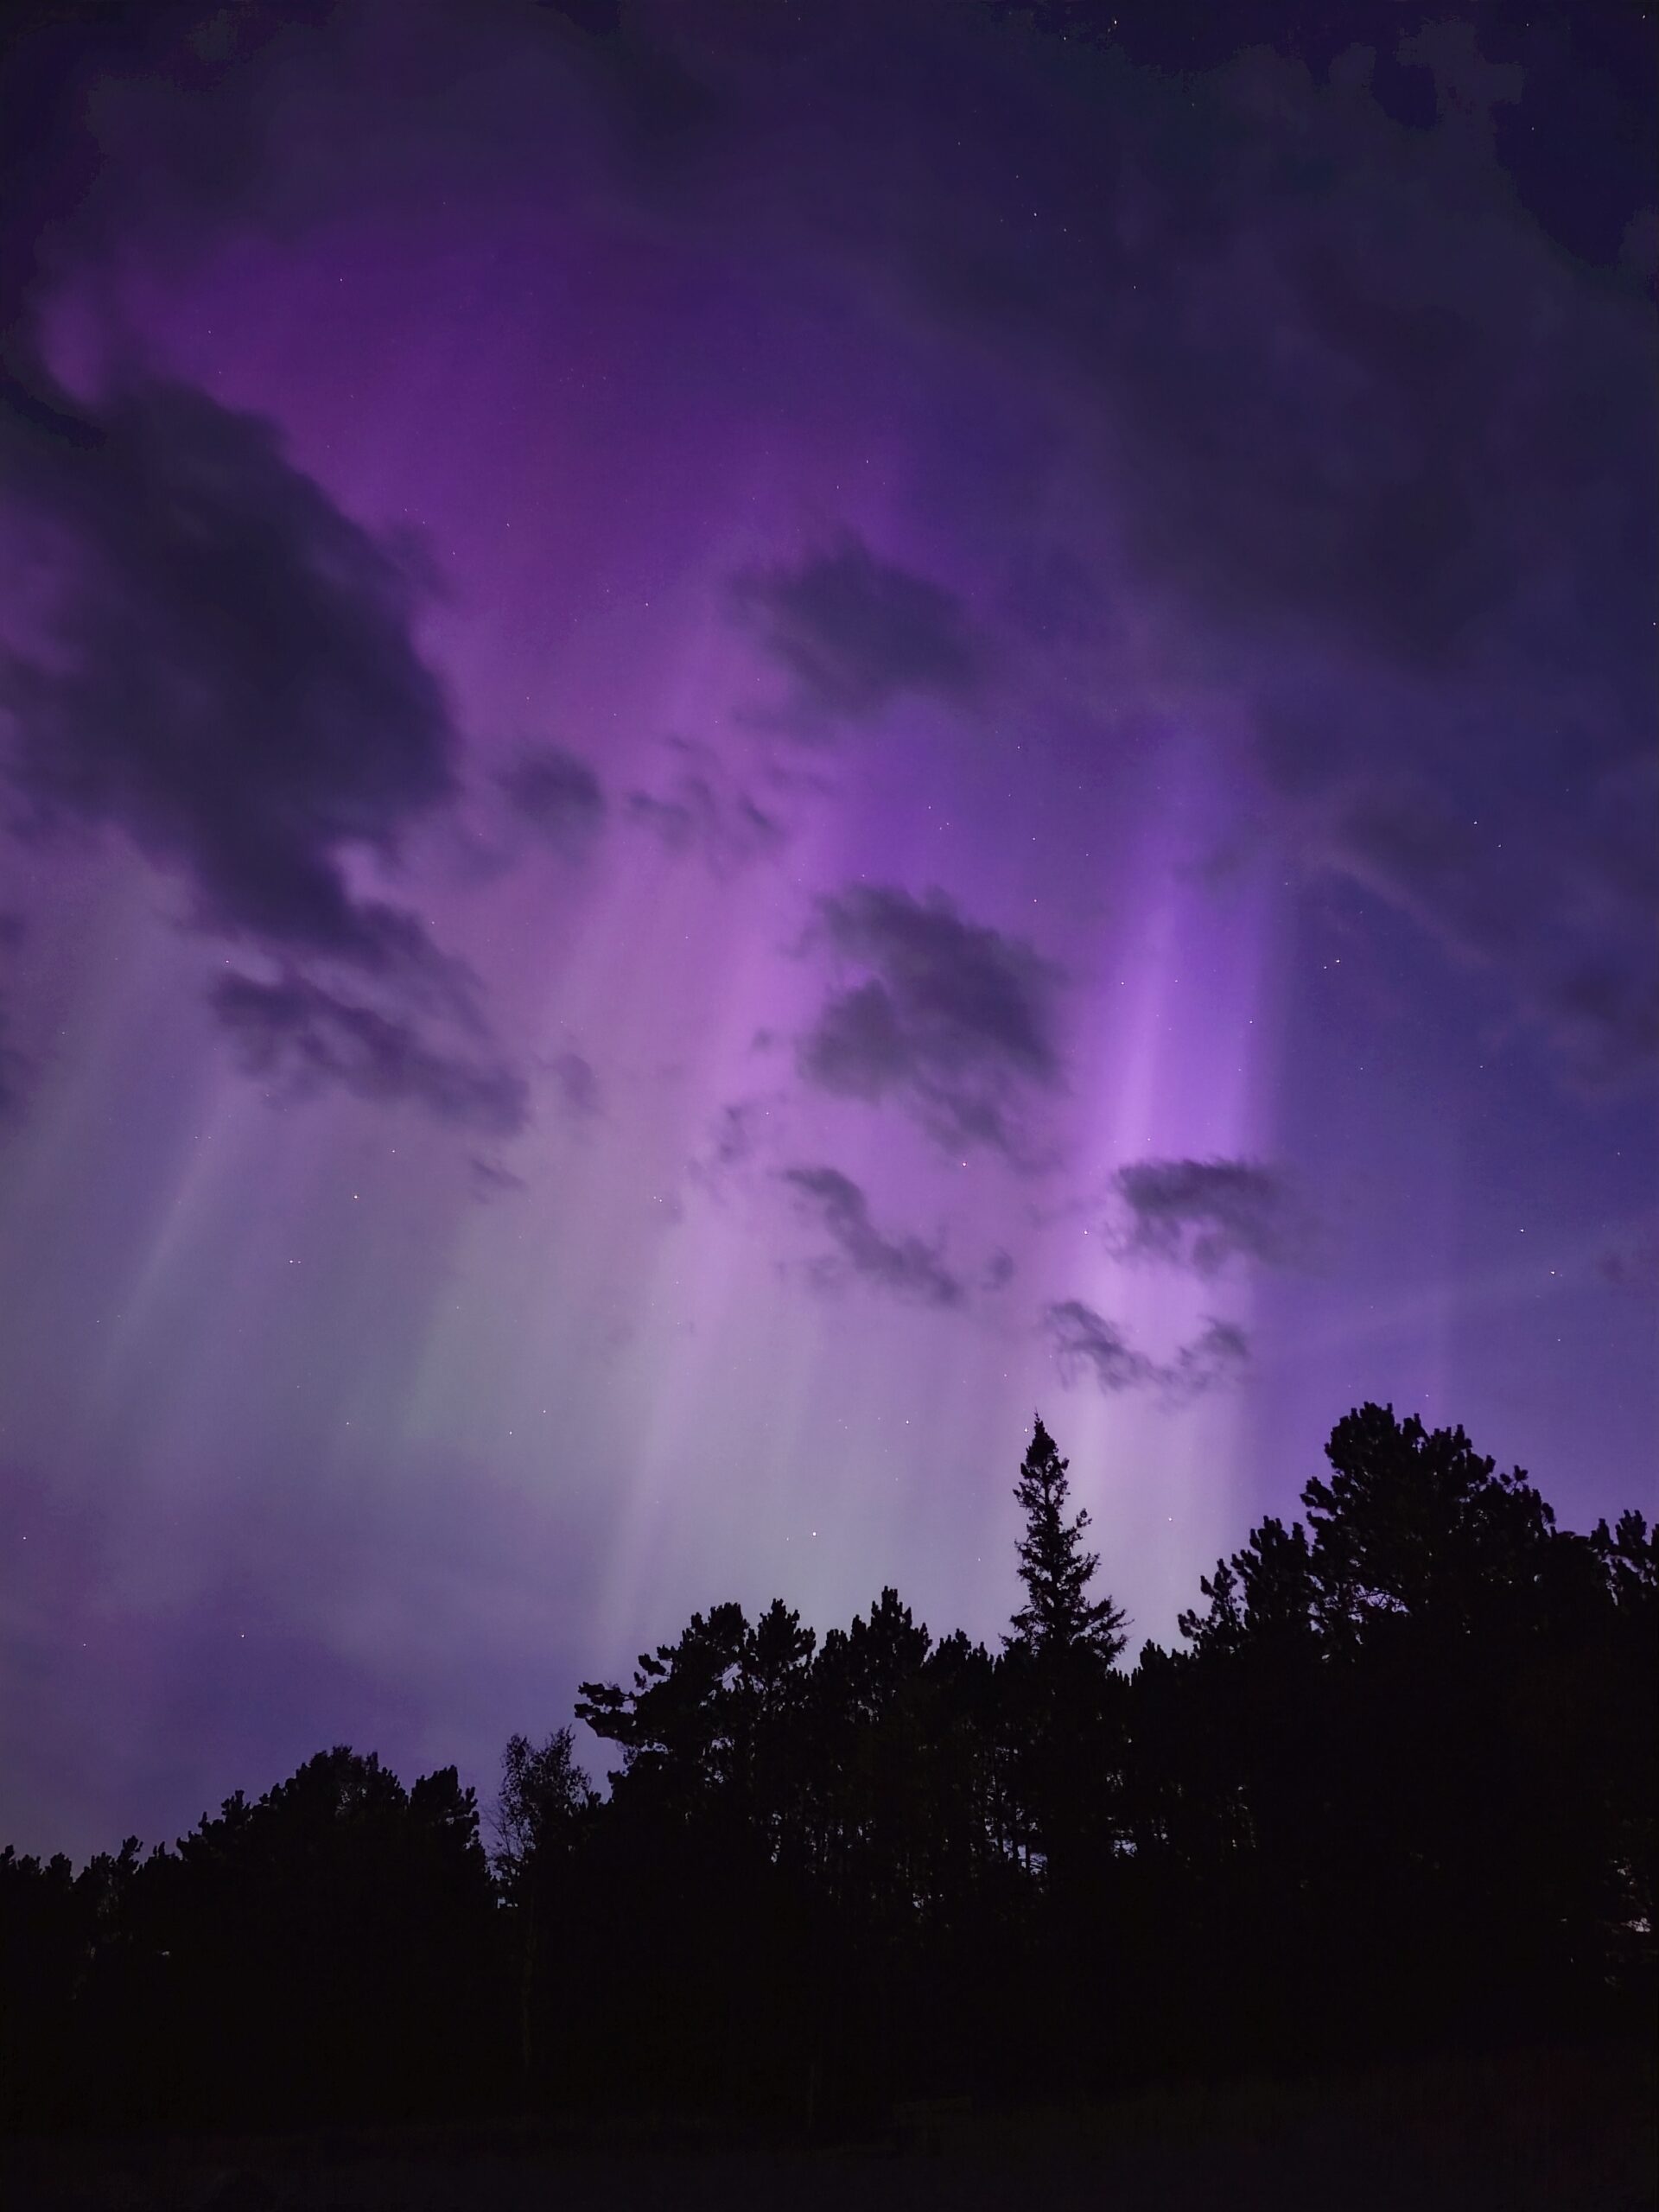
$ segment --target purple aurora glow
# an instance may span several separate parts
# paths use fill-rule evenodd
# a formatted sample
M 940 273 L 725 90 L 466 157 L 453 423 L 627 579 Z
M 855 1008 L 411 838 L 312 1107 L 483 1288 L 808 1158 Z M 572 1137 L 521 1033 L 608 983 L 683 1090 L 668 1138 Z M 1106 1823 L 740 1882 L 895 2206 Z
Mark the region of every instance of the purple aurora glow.
M 124 41 L 53 31 L 16 49 L 41 118 L 7 194 L 0 732 L 7 779 L 0 1191 L 0 1760 L 19 1844 L 77 1850 L 165 1833 L 334 1739 L 486 1779 L 498 1747 L 713 1600 L 785 1599 L 823 1625 L 895 1582 L 922 1617 L 993 1635 L 1014 1601 L 1012 1478 L 1035 1404 L 1058 1435 L 1135 1634 L 1167 1639 L 1204 1565 L 1295 1497 L 1333 1420 L 1368 1396 L 1464 1426 L 1577 1520 L 1656 1498 L 1652 327 L 1641 213 L 1602 251 L 1522 189 L 1502 122 L 1537 83 L 1457 27 L 1342 53 L 1167 56 L 1048 31 L 990 8 L 422 7 L 151 11 Z

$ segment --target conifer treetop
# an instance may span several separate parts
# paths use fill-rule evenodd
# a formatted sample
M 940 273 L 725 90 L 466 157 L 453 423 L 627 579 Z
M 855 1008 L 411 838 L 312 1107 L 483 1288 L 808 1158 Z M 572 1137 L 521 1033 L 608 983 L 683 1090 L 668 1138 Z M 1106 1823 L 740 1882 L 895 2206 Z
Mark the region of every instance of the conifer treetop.
M 1099 1554 L 1084 1548 L 1083 1539 L 1090 1520 L 1085 1509 L 1068 1521 L 1069 1468 L 1039 1415 L 1015 1485 L 1015 1497 L 1026 1516 L 1026 1530 L 1018 1546 L 1019 1574 L 1027 1593 L 1027 1602 L 1014 1616 L 1004 1647 L 1026 1649 L 1040 1657 L 1081 1650 L 1109 1666 L 1124 1649 L 1126 1617 L 1109 1596 L 1091 1599 L 1088 1588 L 1099 1566 Z

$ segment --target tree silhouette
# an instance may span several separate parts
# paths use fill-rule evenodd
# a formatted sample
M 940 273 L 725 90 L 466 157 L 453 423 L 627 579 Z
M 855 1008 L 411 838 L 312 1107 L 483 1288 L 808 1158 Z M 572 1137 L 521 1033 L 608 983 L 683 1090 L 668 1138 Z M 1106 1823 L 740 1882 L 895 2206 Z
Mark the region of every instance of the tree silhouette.
M 1026 1517 L 1025 1531 L 1017 1547 L 1020 1578 L 1027 1592 L 1027 1603 L 1011 1617 L 1013 1633 L 1003 1637 L 1006 1648 L 1024 1647 L 1039 1659 L 1081 1651 L 1109 1665 L 1125 1648 L 1125 1616 L 1108 1596 L 1091 1600 L 1088 1587 L 1099 1566 L 1098 1554 L 1084 1549 L 1083 1536 L 1090 1523 L 1086 1510 L 1068 1522 L 1069 1468 L 1039 1416 L 1020 1471 L 1014 1493 Z
M 584 1682 L 575 1713 L 621 1752 L 606 1796 L 588 1786 L 569 1726 L 508 1741 L 486 1860 L 472 1794 L 448 1768 L 405 1786 L 372 1756 L 325 1751 L 256 1801 L 236 1794 L 171 1849 L 127 1843 L 79 1869 L 0 1851 L 0 2119 L 10 2128 L 245 2127 L 512 2110 L 748 2113 L 816 2127 L 918 2095 L 1064 2092 L 1236 2067 L 1640 2032 L 1652 2012 L 1659 1792 L 1659 1540 L 1638 1513 L 1572 1535 L 1521 1473 L 1500 1473 L 1464 1436 L 1367 1404 L 1339 1421 L 1296 1521 L 1268 1515 L 1202 1582 L 1175 1651 L 1148 1643 L 1125 1673 L 1123 1614 L 1103 1594 L 1064 1461 L 1039 1420 L 1019 1471 L 1020 1604 L 995 1654 L 960 1631 L 936 1637 L 893 1588 L 821 1642 L 788 1606 L 715 1605 L 640 1659 L 630 1686 Z
M 1519 1471 L 1497 1474 L 1492 1459 L 1478 1453 L 1461 1428 L 1428 1432 L 1415 1415 L 1400 1421 L 1390 1407 L 1367 1405 L 1339 1421 L 1326 1447 L 1332 1476 L 1311 1479 L 1304 1491 L 1321 1607 L 1330 1630 L 1363 1632 L 1389 1617 L 1402 1617 L 1451 1632 L 1467 1630 L 1506 1601 L 1529 1596 L 1540 1573 L 1554 1525 L 1554 1512 Z
M 491 1861 L 505 1904 L 512 1907 L 516 1925 L 519 2066 L 526 2084 L 532 2079 L 537 2065 L 537 1991 L 545 1978 L 543 1955 L 549 1936 L 564 1924 L 572 1899 L 570 1863 L 585 1826 L 593 1819 L 600 1801 L 574 1757 L 574 1729 L 565 1725 L 537 1745 L 521 1732 L 511 1737 L 503 1754 L 501 1785 L 491 1820 L 497 1847 Z
M 569 1850 L 582 1821 L 594 1812 L 600 1802 L 574 1755 L 574 1729 L 567 1725 L 554 1731 L 539 1745 L 520 1732 L 511 1737 L 503 1754 L 500 1790 L 492 1814 L 492 1829 L 497 1844 L 491 1860 L 498 1879 L 510 1897 L 521 1889 L 536 1853 Z

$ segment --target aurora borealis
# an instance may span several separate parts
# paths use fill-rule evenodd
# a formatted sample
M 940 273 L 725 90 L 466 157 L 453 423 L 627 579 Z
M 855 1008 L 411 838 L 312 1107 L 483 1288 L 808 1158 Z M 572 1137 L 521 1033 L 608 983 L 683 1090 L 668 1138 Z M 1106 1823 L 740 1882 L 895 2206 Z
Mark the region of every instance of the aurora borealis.
M 855 4 L 575 7 L 344 4 L 40 14 L 9 54 L 0 432 L 0 1768 L 19 1845 L 85 1852 L 131 1828 L 153 1840 L 334 1741 L 487 1780 L 506 1733 L 562 1721 L 574 1691 L 728 1596 L 840 1620 L 892 1582 L 925 1618 L 994 1637 L 1014 1603 L 1013 1478 L 1036 1405 L 1061 1443 L 1133 1637 L 1168 1640 L 1201 1573 L 1262 1511 L 1289 1512 L 1334 1420 L 1365 1398 L 1465 1427 L 1576 1522 L 1659 1499 L 1659 1170 L 1652 169 L 1618 36 L 1378 5 L 1206 38 L 1182 13 Z

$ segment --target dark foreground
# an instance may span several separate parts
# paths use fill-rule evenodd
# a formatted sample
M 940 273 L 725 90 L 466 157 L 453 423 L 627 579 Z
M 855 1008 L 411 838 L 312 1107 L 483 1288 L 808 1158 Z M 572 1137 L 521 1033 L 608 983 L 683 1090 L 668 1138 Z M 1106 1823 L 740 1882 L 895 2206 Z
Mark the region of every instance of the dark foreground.
M 1316 2082 L 1259 2082 L 1147 2094 L 1121 2105 L 1045 2113 L 976 2113 L 949 2102 L 901 2108 L 845 2141 L 812 2145 L 743 2140 L 691 2122 L 631 2131 L 612 2140 L 588 2124 L 235 2139 L 14 2144 L 0 2148 L 0 2202 L 19 2212 L 211 2212 L 293 2207 L 293 2212 L 518 2212 L 516 2208 L 630 2212 L 635 2208 L 1111 2208 L 1111 2212 L 1287 2212 L 1300 2206 L 1354 2212 L 1634 2211 L 1659 2203 L 1654 2054 L 1620 2048 L 1387 2069 Z

